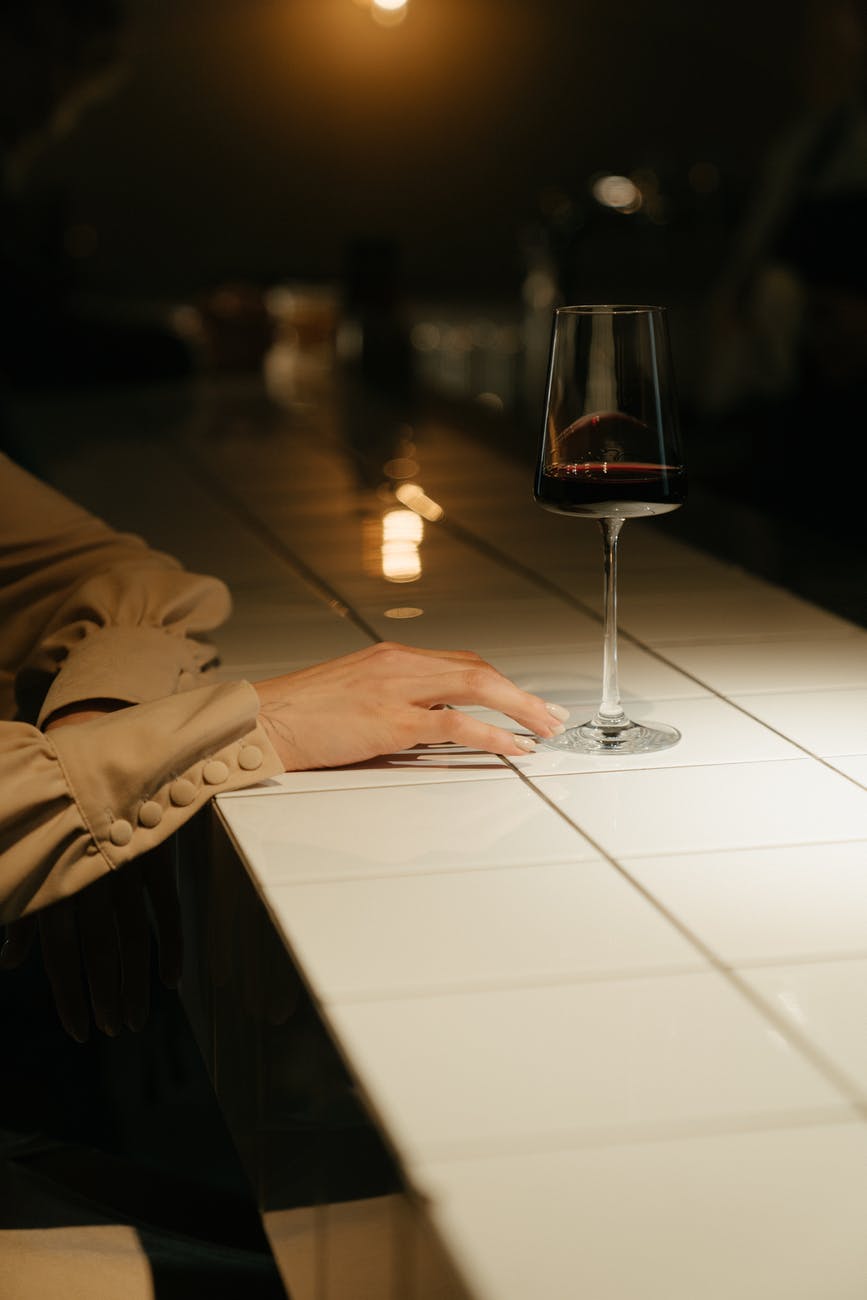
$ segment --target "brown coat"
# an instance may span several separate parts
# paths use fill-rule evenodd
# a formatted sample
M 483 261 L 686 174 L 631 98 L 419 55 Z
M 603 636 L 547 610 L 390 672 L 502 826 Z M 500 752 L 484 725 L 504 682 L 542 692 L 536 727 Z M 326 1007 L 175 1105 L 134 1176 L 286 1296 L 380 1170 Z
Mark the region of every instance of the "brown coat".
M 220 624 L 231 610 L 228 592 L 218 580 L 186 573 L 172 557 L 150 550 L 140 538 L 118 533 L 0 455 L 0 921 L 57 901 L 158 844 L 192 816 L 214 793 L 248 786 L 283 769 L 257 720 L 258 697 L 249 683 L 202 684 L 215 652 L 200 636 Z M 39 727 L 61 708 L 95 699 L 120 700 L 135 706 L 46 734 Z

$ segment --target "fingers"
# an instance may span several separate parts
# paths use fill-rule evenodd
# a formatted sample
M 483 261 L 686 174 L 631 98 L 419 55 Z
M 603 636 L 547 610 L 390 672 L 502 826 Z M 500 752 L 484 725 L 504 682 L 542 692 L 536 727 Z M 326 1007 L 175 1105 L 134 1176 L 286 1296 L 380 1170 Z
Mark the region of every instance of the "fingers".
M 535 751 L 535 744 L 530 738 L 516 735 L 509 731 L 453 709 L 429 711 L 424 715 L 428 721 L 422 723 L 423 734 L 419 736 L 420 743 L 450 742 L 470 748 L 511 757 L 524 756 Z
M 424 680 L 423 691 L 415 696 L 414 702 L 427 708 L 434 708 L 441 704 L 466 705 L 479 705 L 504 713 L 537 735 L 547 738 L 560 734 L 568 712 L 558 706 L 547 704 L 538 697 L 523 690 L 475 653 L 464 651 L 437 651 L 415 650 L 389 643 L 382 643 L 377 648 L 382 656 L 392 658 L 405 672 L 410 664 L 419 669 L 419 674 Z M 418 656 L 414 664 L 403 657 L 410 653 Z M 436 671 L 441 664 L 445 671 Z
M 426 716 L 443 704 L 475 706 L 502 712 L 539 737 L 550 738 L 560 733 L 566 713 L 519 688 L 471 651 L 430 651 L 384 643 L 298 673 L 253 684 L 260 701 L 259 718 L 287 771 L 342 766 L 394 751 L 426 739 L 449 739 L 453 721 L 436 728 Z M 511 755 L 527 752 L 526 745 L 502 728 L 476 729 L 476 747 Z
M 561 733 L 564 710 L 547 705 L 541 699 L 523 690 L 482 661 L 468 668 L 436 675 L 425 682 L 424 689 L 417 694 L 416 702 L 429 709 L 436 703 L 482 706 L 505 714 L 538 735 L 547 738 Z

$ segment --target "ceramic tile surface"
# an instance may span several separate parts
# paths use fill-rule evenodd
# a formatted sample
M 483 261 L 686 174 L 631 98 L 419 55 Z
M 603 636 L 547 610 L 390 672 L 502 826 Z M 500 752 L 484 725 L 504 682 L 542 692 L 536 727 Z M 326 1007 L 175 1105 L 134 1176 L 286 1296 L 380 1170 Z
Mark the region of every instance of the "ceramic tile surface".
M 801 639 L 812 637 L 847 637 L 853 634 L 853 626 L 844 620 L 779 589 L 743 594 L 735 590 L 717 592 L 712 587 L 700 595 L 694 592 L 667 592 L 662 583 L 646 594 L 634 596 L 621 610 L 623 627 L 638 637 L 655 645 L 663 646 L 669 642 L 694 641 L 765 640 L 769 637 Z
M 780 1015 L 803 1034 L 848 1077 L 854 1081 L 863 1098 L 867 1100 L 867 953 L 863 958 L 841 961 L 818 962 L 814 964 L 743 970 L 743 974 L 748 983 L 768 1001 Z
M 821 691 L 732 696 L 755 716 L 817 755 L 861 755 L 867 747 L 867 687 Z
M 855 757 L 837 756 L 829 757 L 828 762 L 837 770 L 846 775 L 863 786 L 867 787 L 867 753 Z
M 488 1160 L 427 1164 L 417 1170 L 417 1181 L 431 1198 L 433 1217 L 471 1279 L 476 1300 L 524 1300 L 533 1295 L 550 1300 L 733 1300 L 862 1300 L 867 1276 L 867 1243 L 862 1227 L 867 1219 L 867 1124 L 836 1125 L 694 1137 L 683 1140 L 526 1155 L 512 1154 Z
M 741 644 L 726 643 L 722 645 L 665 644 L 666 659 L 719 690 L 732 694 L 781 692 L 867 686 L 867 633 L 858 631 L 843 639 L 789 640 L 782 646 L 779 640 Z
M 271 886 L 270 903 L 298 958 L 323 999 L 330 1001 L 504 984 L 606 978 L 632 972 L 645 973 L 705 967 L 704 957 L 605 860 L 476 871 L 309 885 Z
M 672 854 L 732 848 L 863 839 L 867 825 L 867 793 L 815 760 L 807 758 L 788 761 L 578 774 L 532 778 L 537 788 L 591 838 L 615 856 Z
M 867 1034 L 867 632 L 677 540 L 677 520 L 626 529 L 621 557 L 621 682 L 628 711 L 679 725 L 684 738 L 673 751 L 612 764 L 546 752 L 514 763 L 460 748 L 426 747 L 339 770 L 290 774 L 218 800 L 221 821 L 266 902 L 358 1086 L 434 1226 L 478 1300 L 864 1300 L 867 1291 Z M 192 568 L 225 578 L 235 590 L 235 618 L 216 634 L 225 677 L 264 678 L 361 648 L 373 637 L 482 653 L 525 688 L 582 713 L 597 702 L 601 669 L 601 551 L 598 529 L 537 509 L 526 468 L 429 414 L 407 431 L 384 402 L 366 413 L 382 435 L 322 390 L 267 395 L 255 379 L 211 380 L 182 400 L 156 395 L 62 398 L 56 482 L 119 526 L 141 530 Z M 387 502 L 371 490 L 411 434 L 419 483 L 446 509 L 443 521 L 424 526 L 415 581 L 391 582 L 383 546 Z M 398 1259 L 370 1251 L 372 1218 L 356 1202 L 332 1218 L 369 1256 L 377 1295 Z M 325 1267 L 348 1296 L 360 1284 L 335 1253 Z M 141 467 L 176 452 L 175 473 L 142 477 Z
M 561 1143 L 635 1140 L 661 1134 L 731 1126 L 734 1121 L 756 1125 L 792 1117 L 824 1116 L 848 1105 L 848 1098 L 825 1080 L 723 977 L 715 974 L 685 974 L 501 990 L 328 1005 L 328 1017 L 357 1069 L 362 1084 L 409 1166 L 420 1159 L 493 1151 L 515 1145 L 529 1148 Z
M 490 662 L 524 689 L 555 702 L 596 706 L 601 693 L 602 653 L 601 633 L 596 645 L 554 649 L 547 647 L 531 648 L 520 652 L 512 648 L 497 650 L 489 656 Z M 619 675 L 621 694 L 625 708 L 632 700 L 677 699 L 706 696 L 708 689 L 660 658 L 623 638 L 619 647 Z
M 383 756 L 347 767 L 284 773 L 270 779 L 265 785 L 228 793 L 220 798 L 239 798 L 262 794 L 296 793 L 387 786 L 391 787 L 473 780 L 514 779 L 514 772 L 500 756 L 454 745 L 430 745 Z
M 604 772 L 649 768 L 688 767 L 698 765 L 753 762 L 797 758 L 803 756 L 798 748 L 723 700 L 708 697 L 696 699 L 625 701 L 630 718 L 643 723 L 668 723 L 681 731 L 681 740 L 670 748 L 655 754 L 617 757 L 612 755 L 585 755 L 557 749 L 555 745 L 540 744 L 537 753 L 531 757 L 515 759 L 516 765 L 529 776 L 536 777 L 561 773 Z M 585 721 L 589 715 L 573 705 L 569 726 Z
M 542 596 L 498 602 L 482 599 L 469 602 L 454 597 L 428 603 L 420 592 L 418 601 L 410 588 L 403 586 L 388 593 L 390 603 L 396 606 L 417 606 L 423 609 L 423 615 L 402 624 L 397 636 L 394 623 L 385 618 L 385 601 L 378 606 L 363 606 L 360 611 L 383 638 L 403 640 L 408 644 L 436 649 L 472 650 L 485 656 L 494 651 L 519 647 L 560 647 L 599 646 L 601 633 L 598 621 L 551 597 Z
M 867 953 L 867 839 L 845 843 L 829 843 L 670 856 L 622 858 L 624 868 L 725 963 L 780 962 Z
M 581 859 L 595 856 L 592 849 L 555 811 L 543 805 L 529 788 L 514 779 L 465 781 L 285 794 L 280 799 L 266 796 L 219 800 L 222 815 L 251 865 L 269 886 L 282 882 L 469 868 L 484 868 Z

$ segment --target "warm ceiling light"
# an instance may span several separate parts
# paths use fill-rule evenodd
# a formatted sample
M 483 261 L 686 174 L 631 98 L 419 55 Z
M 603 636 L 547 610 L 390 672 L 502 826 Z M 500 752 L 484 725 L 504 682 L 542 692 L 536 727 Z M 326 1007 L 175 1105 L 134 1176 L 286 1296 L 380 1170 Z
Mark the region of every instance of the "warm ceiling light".
M 638 186 L 628 177 L 614 174 L 599 177 L 592 185 L 592 192 L 595 199 L 602 205 L 630 215 L 642 206 L 642 193 Z
M 399 25 L 406 17 L 408 0 L 370 0 L 370 7 L 371 15 L 378 24 L 386 27 Z

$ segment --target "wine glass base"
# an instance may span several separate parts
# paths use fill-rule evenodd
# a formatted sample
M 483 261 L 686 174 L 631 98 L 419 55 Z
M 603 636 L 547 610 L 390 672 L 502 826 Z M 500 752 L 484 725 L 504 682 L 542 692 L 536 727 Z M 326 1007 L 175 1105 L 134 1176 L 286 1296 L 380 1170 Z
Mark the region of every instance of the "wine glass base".
M 628 721 L 623 725 L 607 727 L 590 722 L 568 729 L 560 735 L 544 741 L 544 745 L 562 751 L 595 754 L 630 755 L 658 752 L 674 746 L 681 738 L 681 734 L 676 728 L 662 723 L 651 725 Z

